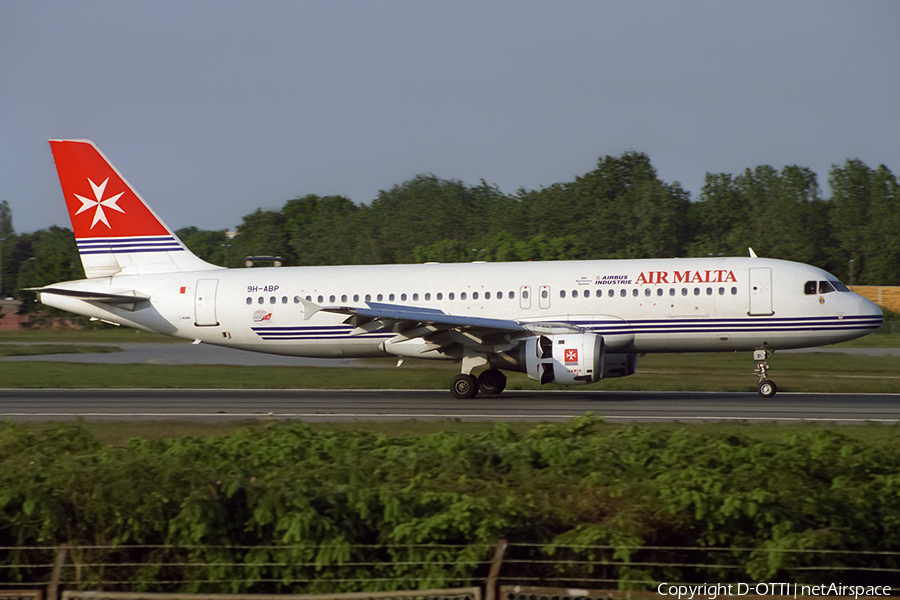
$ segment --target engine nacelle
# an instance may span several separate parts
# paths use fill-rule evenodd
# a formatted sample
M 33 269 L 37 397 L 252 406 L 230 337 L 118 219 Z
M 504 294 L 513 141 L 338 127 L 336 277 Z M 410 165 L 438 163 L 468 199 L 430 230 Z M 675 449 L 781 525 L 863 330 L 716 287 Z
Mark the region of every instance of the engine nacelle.
M 634 353 L 628 354 L 618 354 L 604 353 L 603 377 L 608 378 L 623 377 L 633 375 L 636 371 L 638 359 L 638 355 Z
M 629 376 L 636 371 L 637 361 L 637 354 L 606 354 L 603 336 L 589 333 L 575 334 L 549 334 L 531 337 L 526 340 L 523 354 L 528 377 L 544 384 L 553 382 L 565 385 L 594 383 L 604 378 Z
M 603 377 L 603 366 L 604 346 L 602 336 L 594 334 L 570 334 L 550 334 L 530 337 L 525 342 L 525 353 L 526 371 L 530 379 L 538 380 L 543 384 L 553 382 L 568 385 L 579 383 L 590 383 L 598 381 Z

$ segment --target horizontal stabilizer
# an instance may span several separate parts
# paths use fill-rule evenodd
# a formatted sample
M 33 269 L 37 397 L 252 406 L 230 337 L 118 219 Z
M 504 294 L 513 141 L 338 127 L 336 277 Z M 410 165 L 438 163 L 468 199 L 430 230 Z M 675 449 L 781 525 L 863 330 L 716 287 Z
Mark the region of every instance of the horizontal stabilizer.
M 150 296 L 134 291 L 125 291 L 118 293 L 114 293 L 100 292 L 53 287 L 28 288 L 28 291 L 34 291 L 40 293 L 46 293 L 72 297 L 82 300 L 112 304 L 134 304 L 138 302 L 146 301 L 150 300 Z

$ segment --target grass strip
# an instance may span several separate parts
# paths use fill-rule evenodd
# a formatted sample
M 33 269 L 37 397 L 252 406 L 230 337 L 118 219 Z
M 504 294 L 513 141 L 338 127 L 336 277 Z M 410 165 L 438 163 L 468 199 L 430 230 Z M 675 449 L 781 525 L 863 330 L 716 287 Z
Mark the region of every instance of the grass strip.
M 53 343 L 55 344 L 16 344 L 2 343 L 0 346 L 0 357 L 49 355 L 56 354 L 112 353 L 121 351 L 120 347 L 109 345 L 65 344 Z
M 78 364 L 35 361 L 33 362 L 0 362 L 0 386 L 8 388 L 204 388 L 273 389 L 446 389 L 459 366 L 446 363 L 408 368 L 258 367 L 223 365 Z M 586 388 L 601 391 L 720 391 L 755 392 L 757 380 L 753 373 L 753 363 L 745 353 L 733 354 L 671 354 L 649 355 L 639 360 L 638 374 L 625 378 L 607 379 Z M 776 355 L 770 362 L 771 376 L 783 392 L 900 393 L 900 356 L 858 356 L 822 353 Z M 513 390 L 551 389 L 586 389 L 580 387 L 542 386 L 519 373 L 510 373 L 507 388 Z

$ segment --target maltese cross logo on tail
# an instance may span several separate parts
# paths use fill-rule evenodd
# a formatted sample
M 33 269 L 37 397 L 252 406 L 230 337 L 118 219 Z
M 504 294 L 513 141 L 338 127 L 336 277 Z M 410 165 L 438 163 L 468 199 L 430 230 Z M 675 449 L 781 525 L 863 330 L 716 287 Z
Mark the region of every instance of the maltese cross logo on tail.
M 101 222 L 111 229 L 110 224 L 103 209 L 105 207 L 123 213 L 126 212 L 115 203 L 123 196 L 124 192 L 118 194 L 104 200 L 103 198 L 109 179 L 104 180 L 98 187 L 89 177 L 88 180 L 94 192 L 95 199 L 87 198 L 77 194 L 73 194 L 82 202 L 82 206 L 76 211 L 76 215 L 91 209 L 95 209 L 91 226 L 91 230 L 99 222 Z

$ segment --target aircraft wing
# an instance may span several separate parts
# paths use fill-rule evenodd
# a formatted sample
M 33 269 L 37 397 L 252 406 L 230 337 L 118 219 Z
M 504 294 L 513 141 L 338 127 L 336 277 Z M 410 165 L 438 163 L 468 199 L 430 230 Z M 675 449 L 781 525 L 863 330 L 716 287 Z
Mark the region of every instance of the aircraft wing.
M 386 320 L 398 322 L 429 324 L 437 326 L 475 328 L 511 332 L 524 331 L 523 327 L 518 321 L 501 319 L 450 315 L 439 309 L 368 302 L 368 308 L 348 307 L 344 308 L 322 307 L 322 311 L 357 316 L 359 321 Z
M 455 346 L 464 346 L 475 349 L 496 348 L 498 343 L 505 345 L 504 334 L 524 333 L 527 329 L 523 324 L 513 320 L 447 314 L 442 310 L 438 309 L 382 303 L 367 302 L 365 307 L 320 306 L 302 299 L 305 309 L 305 319 L 320 311 L 348 315 L 344 323 L 355 326 L 349 335 L 354 336 L 377 332 L 390 332 L 397 335 L 386 342 L 390 345 L 419 338 L 428 344 L 425 352 L 438 351 L 446 353 Z
M 348 315 L 344 323 L 356 327 L 350 332 L 351 336 L 377 332 L 391 332 L 397 334 L 386 343 L 395 344 L 419 338 L 427 343 L 428 349 L 424 352 L 439 351 L 443 353 L 454 352 L 453 347 L 463 346 L 474 351 L 497 351 L 514 347 L 522 337 L 552 331 L 582 331 L 576 326 L 566 323 L 528 322 L 505 319 L 448 314 L 440 309 L 382 303 L 367 302 L 365 307 L 320 306 L 307 300 L 301 300 L 305 307 L 305 319 L 320 311 Z

